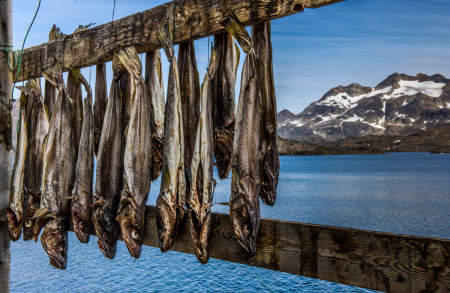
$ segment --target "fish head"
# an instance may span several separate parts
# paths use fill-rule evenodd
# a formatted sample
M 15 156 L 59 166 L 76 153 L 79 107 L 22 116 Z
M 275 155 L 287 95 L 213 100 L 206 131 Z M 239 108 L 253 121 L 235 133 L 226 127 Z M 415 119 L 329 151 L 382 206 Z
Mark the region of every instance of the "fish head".
M 164 252 L 168 251 L 172 246 L 174 242 L 175 235 L 176 215 L 171 208 L 169 203 L 166 201 L 165 196 L 159 195 L 157 202 L 157 211 L 156 215 L 157 221 L 157 230 L 159 238 L 160 250 Z
M 260 216 L 259 207 L 259 200 L 258 196 L 259 190 L 259 183 L 249 177 L 244 178 L 239 180 L 239 184 L 237 186 L 237 190 L 232 190 L 233 194 L 230 201 L 230 212 L 232 219 L 236 238 L 239 243 L 250 255 L 254 255 L 256 252 L 256 242 L 259 231 Z
M 8 227 L 9 237 L 12 241 L 16 241 L 20 238 L 22 225 L 20 220 L 21 216 L 16 215 L 16 214 L 13 210 L 8 207 L 7 210 Z
M 112 259 L 115 257 L 116 250 L 117 230 L 117 223 L 113 216 L 112 211 L 94 203 L 93 208 L 92 215 L 95 231 L 98 238 L 97 244 L 99 248 L 106 257 Z
M 140 255 L 143 238 L 143 234 L 144 218 L 139 210 L 135 206 L 128 202 L 119 210 L 119 214 L 117 218 L 121 229 L 123 239 L 129 252 L 131 256 L 137 259 Z
M 36 242 L 38 238 L 39 234 L 40 233 L 36 234 L 36 232 L 34 232 L 38 229 L 35 227 L 37 224 L 35 220 L 33 219 L 28 219 L 24 222 L 23 229 L 23 239 L 27 241 L 32 239 Z
M 65 231 L 62 219 L 52 219 L 46 223 L 44 230 L 41 237 L 41 241 L 42 245 L 48 256 L 50 260 L 50 264 L 56 268 L 61 269 L 65 269 L 67 262 L 67 232 Z
M 212 218 L 210 213 L 208 212 L 204 218 L 203 216 L 202 222 L 198 221 L 194 215 L 192 215 L 191 220 L 191 234 L 194 240 L 194 244 L 195 246 L 194 250 L 197 258 L 202 264 L 206 264 L 209 259 L 209 237 L 212 226 Z
M 83 209 L 76 201 L 72 201 L 72 223 L 74 232 L 81 243 L 88 243 L 90 238 L 91 230 L 91 223 L 90 221 L 91 217 L 88 209 Z

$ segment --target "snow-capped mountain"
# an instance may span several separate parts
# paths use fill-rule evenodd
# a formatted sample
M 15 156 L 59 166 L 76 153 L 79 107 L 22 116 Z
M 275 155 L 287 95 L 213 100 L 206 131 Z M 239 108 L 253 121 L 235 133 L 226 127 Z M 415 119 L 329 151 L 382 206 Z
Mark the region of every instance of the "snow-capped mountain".
M 375 87 L 367 87 L 354 83 L 347 86 L 338 86 L 328 91 L 320 100 L 309 105 L 304 111 L 296 115 L 285 109 L 278 114 L 278 134 L 284 138 L 313 142 L 330 141 L 335 141 L 351 137 L 358 137 L 372 135 L 400 136 L 412 134 L 439 125 L 450 123 L 450 80 L 439 74 L 430 76 L 420 73 L 415 76 L 395 73 L 391 75 Z

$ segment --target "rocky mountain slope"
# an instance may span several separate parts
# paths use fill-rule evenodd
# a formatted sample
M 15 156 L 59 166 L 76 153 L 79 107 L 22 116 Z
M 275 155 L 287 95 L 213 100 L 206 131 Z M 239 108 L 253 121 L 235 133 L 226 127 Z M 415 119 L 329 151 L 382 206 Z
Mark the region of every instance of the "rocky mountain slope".
M 364 86 L 354 83 L 347 86 L 339 86 L 330 90 L 318 101 L 311 104 L 302 112 L 296 115 L 285 109 L 278 114 L 278 134 L 283 138 L 321 144 L 322 145 L 332 142 L 337 142 L 344 139 L 368 136 L 405 136 L 421 132 L 442 125 L 450 123 L 450 80 L 441 75 L 437 74 L 430 76 L 418 73 L 415 77 L 396 73 L 391 75 L 374 88 Z

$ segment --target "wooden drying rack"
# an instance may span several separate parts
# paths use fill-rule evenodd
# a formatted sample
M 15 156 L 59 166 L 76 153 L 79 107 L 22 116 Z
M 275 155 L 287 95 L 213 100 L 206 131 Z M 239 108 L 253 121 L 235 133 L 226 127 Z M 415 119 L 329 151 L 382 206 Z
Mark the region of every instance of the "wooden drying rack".
M 214 223 L 211 235 L 210 254 L 213 258 L 335 282 L 388 292 L 450 292 L 450 240 L 419 237 L 335 227 L 266 219 L 261 219 L 261 229 L 257 245 L 257 254 L 251 258 L 237 245 L 228 215 L 213 214 Z M 161 48 L 156 35 L 156 27 L 166 20 L 168 15 L 173 15 L 174 27 L 174 43 L 203 38 L 224 31 L 218 21 L 232 10 L 243 25 L 247 26 L 257 22 L 279 18 L 300 12 L 308 8 L 315 8 L 334 3 L 340 0 L 177 0 L 109 23 L 66 36 L 62 39 L 26 49 L 23 53 L 23 65 L 19 76 L 13 78 L 7 66 L 6 54 L 0 54 L 0 100 L 7 101 L 12 80 L 20 81 L 41 76 L 43 69 L 56 62 L 62 64 L 63 69 L 92 66 L 98 63 L 112 60 L 115 50 L 134 45 L 139 53 Z M 7 226 L 4 207 L 8 194 L 8 189 L 4 182 L 0 181 L 0 271 L 0 292 L 9 292 L 9 259 Z M 11 0 L 0 1 L 0 14 L 4 22 L 0 31 L 0 42 L 8 44 L 12 41 L 11 14 Z M 146 215 L 146 230 L 143 245 L 159 247 L 156 226 L 155 208 L 148 205 Z M 190 227 L 186 224 L 172 249 L 180 252 L 193 254 Z M 9 111 L 0 104 L 0 120 Z M 4 146 L 0 145 L 0 161 L 4 152 Z M 14 58 L 12 53 L 8 58 Z

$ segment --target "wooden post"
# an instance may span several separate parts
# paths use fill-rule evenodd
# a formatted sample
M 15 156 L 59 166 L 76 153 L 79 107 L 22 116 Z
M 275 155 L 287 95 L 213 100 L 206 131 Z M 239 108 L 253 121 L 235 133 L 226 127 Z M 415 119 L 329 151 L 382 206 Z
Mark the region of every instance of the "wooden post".
M 12 75 L 9 69 L 8 64 L 9 49 L 11 49 L 12 41 L 12 0 L 0 0 L 0 47 L 2 50 L 0 53 L 0 293 L 9 292 L 10 257 L 9 244 L 8 228 L 6 216 L 6 209 L 9 197 L 9 159 L 8 155 L 11 144 L 11 120 L 9 103 L 12 87 Z

